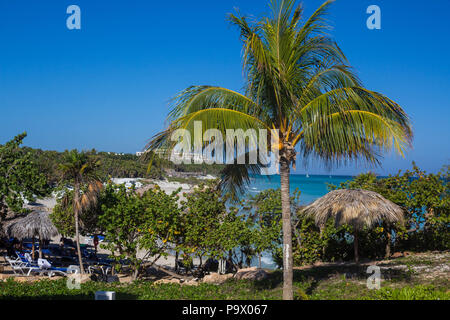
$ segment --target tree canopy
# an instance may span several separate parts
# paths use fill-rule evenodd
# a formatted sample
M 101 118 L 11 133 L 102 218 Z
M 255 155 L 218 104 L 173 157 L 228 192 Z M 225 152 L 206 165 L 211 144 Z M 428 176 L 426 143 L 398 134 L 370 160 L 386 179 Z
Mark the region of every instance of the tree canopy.
M 18 213 L 23 211 L 24 200 L 32 201 L 36 197 L 41 197 L 49 194 L 49 189 L 46 178 L 38 169 L 34 161 L 33 155 L 20 147 L 27 135 L 26 133 L 22 133 L 11 140 L 0 146 L 0 220 L 5 217 L 9 210 L 13 212 Z

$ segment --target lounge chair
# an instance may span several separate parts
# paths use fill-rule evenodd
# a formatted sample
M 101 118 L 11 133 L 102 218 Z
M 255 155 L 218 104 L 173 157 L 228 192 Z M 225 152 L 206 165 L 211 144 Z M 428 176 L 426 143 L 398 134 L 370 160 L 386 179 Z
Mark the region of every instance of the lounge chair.
M 30 253 L 27 253 L 29 252 L 23 254 L 19 252 L 16 252 L 17 257 L 22 261 L 25 265 L 34 267 L 38 267 L 38 265 L 32 258 Z
M 24 265 L 24 264 L 20 258 L 14 259 L 8 256 L 5 256 L 5 260 L 7 261 L 14 273 L 15 274 L 24 274 L 24 272 L 22 268 Z
M 98 265 L 89 265 L 88 268 L 88 273 L 92 274 L 96 273 L 97 270 L 100 270 L 103 275 L 108 275 L 108 273 L 111 273 L 112 267 L 108 265 L 100 264 L 96 264 Z
M 21 275 L 22 274 L 28 276 L 33 272 L 41 274 L 40 273 L 44 270 L 42 270 L 38 267 L 33 265 L 22 255 L 18 253 L 17 255 L 18 259 L 12 259 L 9 257 L 5 257 L 12 269 L 15 274 L 19 273 L 15 271 L 19 271 Z
M 51 277 L 56 274 L 60 274 L 64 276 L 67 276 L 68 274 L 77 273 L 79 272 L 79 268 L 76 266 L 72 266 L 72 265 L 67 268 L 65 268 L 53 267 L 49 261 L 48 260 L 39 258 L 38 260 L 38 264 L 39 268 L 45 272 Z
M 19 257 L 13 258 L 7 254 L 5 254 L 4 257 L 6 262 L 10 265 L 12 264 L 10 263 L 17 264 L 22 263 L 22 261 Z
M 29 254 L 31 253 L 26 253 L 23 255 L 27 262 L 28 262 L 33 266 L 38 266 L 36 262 L 34 261 L 33 260 L 31 255 Z

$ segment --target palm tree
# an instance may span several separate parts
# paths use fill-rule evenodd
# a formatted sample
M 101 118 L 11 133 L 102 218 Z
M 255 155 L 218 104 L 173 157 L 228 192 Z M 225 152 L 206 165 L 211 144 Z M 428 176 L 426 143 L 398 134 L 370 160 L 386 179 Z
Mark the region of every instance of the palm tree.
M 168 117 L 169 125 L 167 129 L 153 137 L 147 146 L 148 150 L 173 150 L 177 142 L 171 140 L 172 133 L 179 128 L 194 133 L 194 121 L 202 121 L 202 130 L 216 129 L 225 134 L 226 129 L 277 129 L 279 133 L 279 158 L 281 183 L 283 238 L 283 299 L 293 299 L 292 281 L 293 275 L 291 211 L 289 178 L 291 164 L 295 170 L 297 147 L 305 161 L 312 158 L 319 159 L 328 165 L 336 165 L 359 159 L 375 164 L 379 163 L 379 156 L 383 151 L 394 150 L 402 155 L 405 149 L 411 145 L 412 133 L 408 117 L 399 105 L 382 94 L 366 89 L 353 71 L 340 48 L 327 34 L 328 26 L 325 17 L 332 1 L 326 1 L 305 22 L 302 6 L 296 6 L 294 0 L 274 0 L 270 2 L 272 14 L 254 21 L 245 16 L 230 14 L 229 21 L 240 29 L 240 36 L 243 43 L 243 67 L 246 78 L 244 94 L 224 88 L 213 86 L 191 86 L 175 97 Z M 238 192 L 249 180 L 249 174 L 256 172 L 261 168 L 261 163 L 244 165 L 234 163 L 226 166 L 223 172 L 222 185 L 226 191 Z
M 73 150 L 65 155 L 64 163 L 59 166 L 62 173 L 63 180 L 73 185 L 73 193 L 66 192 L 62 202 L 62 206 L 67 208 L 71 206 L 74 214 L 77 251 L 81 273 L 84 273 L 84 269 L 80 247 L 79 228 L 80 222 L 79 218 L 82 213 L 83 212 L 93 207 L 97 202 L 98 194 L 102 188 L 102 184 L 97 175 L 98 162 L 91 159 L 84 153 L 80 153 L 76 150 Z

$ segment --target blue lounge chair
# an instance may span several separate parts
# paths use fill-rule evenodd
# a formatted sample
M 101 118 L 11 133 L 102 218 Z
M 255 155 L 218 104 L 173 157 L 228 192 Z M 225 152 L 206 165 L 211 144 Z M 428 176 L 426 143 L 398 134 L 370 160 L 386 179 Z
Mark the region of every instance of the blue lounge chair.
M 79 268 L 76 266 L 70 266 L 67 268 L 53 267 L 49 261 L 45 259 L 38 259 L 38 264 L 39 268 L 43 270 L 51 277 L 55 274 L 60 274 L 64 276 L 67 276 L 68 274 L 75 273 L 79 273 Z
M 32 264 L 32 262 L 27 259 L 24 255 L 19 252 L 15 252 L 18 258 L 15 263 L 13 261 L 14 266 L 12 265 L 10 261 L 8 261 L 13 269 L 14 273 L 17 270 L 21 272 L 22 274 L 26 274 L 28 277 L 33 272 L 41 274 L 44 271 L 41 269 L 36 265 Z
M 5 255 L 5 259 L 9 264 L 11 268 L 15 274 L 24 274 L 23 268 L 22 267 L 24 264 L 20 258 L 17 258 L 15 259 Z

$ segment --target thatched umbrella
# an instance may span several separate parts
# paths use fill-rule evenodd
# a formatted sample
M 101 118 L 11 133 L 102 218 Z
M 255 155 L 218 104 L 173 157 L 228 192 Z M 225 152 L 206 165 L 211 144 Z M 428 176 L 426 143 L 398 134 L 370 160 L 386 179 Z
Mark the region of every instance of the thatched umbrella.
M 376 192 L 364 190 L 355 190 L 343 189 L 329 192 L 328 194 L 320 198 L 311 204 L 303 208 L 302 212 L 307 216 L 314 217 L 316 225 L 320 227 L 324 227 L 328 219 L 333 218 L 337 227 L 346 224 L 354 226 L 354 241 L 355 261 L 359 262 L 358 249 L 358 231 L 362 230 L 365 226 L 370 228 L 383 221 L 388 224 L 396 222 L 403 223 L 403 211 L 399 206 L 388 200 Z
M 55 236 L 59 234 L 57 229 L 53 224 L 47 212 L 34 211 L 23 218 L 17 220 L 10 224 L 6 227 L 6 231 L 9 236 L 14 237 L 20 240 L 27 238 L 32 238 L 32 248 L 33 260 L 34 258 L 34 246 L 35 238 L 39 238 L 39 257 L 42 258 L 42 248 L 43 240 L 48 240 Z

